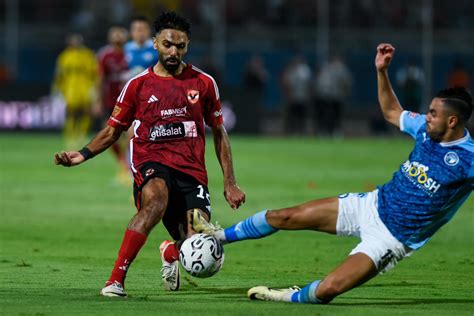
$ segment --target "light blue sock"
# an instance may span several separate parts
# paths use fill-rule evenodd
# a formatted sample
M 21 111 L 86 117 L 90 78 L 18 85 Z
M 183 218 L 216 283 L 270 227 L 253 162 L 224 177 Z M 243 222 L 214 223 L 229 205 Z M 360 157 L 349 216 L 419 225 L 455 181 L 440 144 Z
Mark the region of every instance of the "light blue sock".
M 291 301 L 297 303 L 304 303 L 323 304 L 327 304 L 328 302 L 321 300 L 316 297 L 316 291 L 321 281 L 322 280 L 318 280 L 311 283 L 304 287 L 299 291 L 294 293 L 291 298 Z
M 255 239 L 264 237 L 275 233 L 277 229 L 268 224 L 265 216 L 268 210 L 264 210 L 251 216 L 248 218 L 224 230 L 225 238 L 228 243 L 248 239 Z

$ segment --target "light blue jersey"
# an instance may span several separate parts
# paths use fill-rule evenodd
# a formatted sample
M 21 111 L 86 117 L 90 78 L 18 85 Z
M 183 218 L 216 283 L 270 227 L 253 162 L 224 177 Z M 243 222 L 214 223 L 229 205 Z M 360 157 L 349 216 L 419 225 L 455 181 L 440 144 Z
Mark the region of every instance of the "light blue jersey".
M 136 43 L 132 41 L 127 42 L 124 47 L 125 55 L 129 68 L 130 69 L 142 69 L 138 72 L 140 72 L 147 68 L 152 66 L 158 62 L 157 52 L 153 46 L 153 42 L 150 38 L 141 47 Z
M 378 211 L 381 219 L 393 235 L 401 242 L 413 249 L 417 249 L 424 245 L 437 230 L 451 219 L 463 203 L 469 196 L 474 187 L 474 143 L 467 130 L 464 137 L 455 141 L 444 143 L 435 142 L 431 139 L 426 131 L 426 116 L 411 112 L 403 111 L 400 120 L 400 130 L 414 137 L 416 141 L 415 146 L 408 159 L 393 176 L 392 180 L 379 188 L 378 199 Z

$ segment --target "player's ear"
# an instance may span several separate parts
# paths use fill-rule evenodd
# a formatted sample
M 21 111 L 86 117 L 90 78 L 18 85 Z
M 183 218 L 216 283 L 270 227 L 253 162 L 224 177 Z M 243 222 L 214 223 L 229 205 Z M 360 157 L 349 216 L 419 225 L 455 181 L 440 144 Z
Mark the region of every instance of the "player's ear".
M 453 128 L 455 128 L 458 124 L 459 120 L 458 116 L 454 115 L 450 115 L 452 116 L 448 116 L 448 127 L 452 129 Z
M 158 41 L 157 36 L 153 37 L 152 38 L 153 42 L 153 46 L 155 50 L 158 50 Z

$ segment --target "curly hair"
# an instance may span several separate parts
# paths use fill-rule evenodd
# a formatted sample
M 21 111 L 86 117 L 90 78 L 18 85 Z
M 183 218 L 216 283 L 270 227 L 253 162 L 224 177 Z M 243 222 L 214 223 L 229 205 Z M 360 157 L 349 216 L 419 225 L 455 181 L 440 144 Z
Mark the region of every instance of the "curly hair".
M 473 110 L 472 96 L 466 88 L 457 86 L 459 87 L 450 88 L 439 91 L 435 96 L 436 97 L 442 99 L 444 105 L 451 109 L 461 120 L 462 122 L 466 123 L 468 122 Z
M 156 33 L 160 33 L 164 29 L 173 29 L 178 30 L 184 32 L 188 35 L 190 34 L 190 28 L 191 26 L 189 21 L 175 12 L 169 11 L 171 12 L 164 12 L 154 21 L 153 25 Z

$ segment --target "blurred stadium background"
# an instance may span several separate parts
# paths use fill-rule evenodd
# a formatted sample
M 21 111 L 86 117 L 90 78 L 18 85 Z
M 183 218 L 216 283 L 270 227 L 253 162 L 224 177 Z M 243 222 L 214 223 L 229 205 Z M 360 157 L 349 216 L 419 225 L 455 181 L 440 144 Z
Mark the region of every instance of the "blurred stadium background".
M 0 31 L 2 42 L 0 53 L 0 130 L 56 130 L 61 128 L 64 112 L 48 98 L 54 71 L 55 60 L 65 45 L 65 37 L 70 32 L 81 32 L 84 36 L 86 45 L 96 51 L 106 44 L 106 34 L 109 26 L 118 24 L 127 27 L 132 16 L 144 15 L 153 20 L 162 10 L 176 10 L 192 21 L 191 45 L 186 60 L 215 76 L 221 89 L 222 100 L 235 114 L 234 132 L 246 133 L 285 134 L 284 122 L 288 112 L 288 100 L 282 78 L 287 65 L 297 56 L 301 56 L 309 68 L 309 95 L 305 102 L 308 113 L 304 134 L 315 134 L 318 124 L 311 120 L 317 109 L 319 99 L 313 84 L 322 68 L 331 56 L 338 56 L 348 67 L 352 80 L 349 91 L 345 96 L 341 130 L 337 133 L 348 136 L 367 135 L 390 132 L 380 119 L 377 101 L 373 61 L 377 42 L 391 42 L 397 49 L 397 55 L 390 70 L 396 91 L 400 94 L 401 86 L 396 84 L 396 74 L 408 64 L 418 67 L 424 78 L 416 93 L 420 94 L 425 111 L 431 93 L 448 85 L 455 65 L 464 71 L 464 81 L 472 89 L 473 81 L 469 79 L 474 73 L 474 2 L 467 0 L 403 0 L 399 1 L 367 0 L 354 1 L 344 0 L 205 0 L 201 1 L 181 0 L 101 0 L 0 0 Z M 254 84 L 245 74 L 254 57 L 260 57 L 267 75 L 259 84 Z

